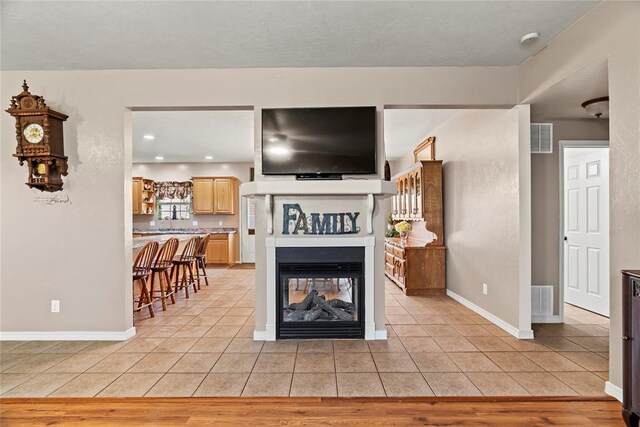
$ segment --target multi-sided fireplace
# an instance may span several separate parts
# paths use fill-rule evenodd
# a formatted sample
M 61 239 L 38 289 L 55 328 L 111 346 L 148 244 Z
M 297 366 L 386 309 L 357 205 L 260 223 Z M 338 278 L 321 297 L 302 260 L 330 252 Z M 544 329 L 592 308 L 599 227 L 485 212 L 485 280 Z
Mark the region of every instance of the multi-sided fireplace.
M 365 251 L 363 247 L 281 247 L 276 249 L 277 288 L 276 293 L 276 335 L 277 339 L 306 338 L 364 338 L 364 265 Z

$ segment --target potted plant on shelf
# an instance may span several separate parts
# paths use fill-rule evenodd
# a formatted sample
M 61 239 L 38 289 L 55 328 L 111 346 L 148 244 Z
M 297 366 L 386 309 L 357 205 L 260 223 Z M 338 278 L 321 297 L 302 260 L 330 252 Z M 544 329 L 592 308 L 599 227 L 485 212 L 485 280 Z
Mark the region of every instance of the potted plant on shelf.
M 398 231 L 395 230 L 394 226 L 394 222 L 392 214 L 389 214 L 387 222 L 388 222 L 387 226 L 387 230 L 385 233 L 385 237 L 389 238 L 393 238 L 399 234 Z
M 399 232 L 400 233 L 400 237 L 402 241 L 406 241 L 409 232 L 411 231 L 412 227 L 410 223 L 406 221 L 401 221 L 395 225 L 395 230 Z

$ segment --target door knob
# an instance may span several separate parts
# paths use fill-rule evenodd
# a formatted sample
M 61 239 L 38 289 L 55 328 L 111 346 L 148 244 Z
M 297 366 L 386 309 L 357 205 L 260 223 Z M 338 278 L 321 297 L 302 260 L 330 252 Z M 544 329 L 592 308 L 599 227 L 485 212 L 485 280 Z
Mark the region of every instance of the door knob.
M 625 340 L 630 340 L 630 337 L 626 336 L 622 336 L 622 339 Z
M 568 240 L 567 236 L 564 236 L 563 240 L 566 241 Z

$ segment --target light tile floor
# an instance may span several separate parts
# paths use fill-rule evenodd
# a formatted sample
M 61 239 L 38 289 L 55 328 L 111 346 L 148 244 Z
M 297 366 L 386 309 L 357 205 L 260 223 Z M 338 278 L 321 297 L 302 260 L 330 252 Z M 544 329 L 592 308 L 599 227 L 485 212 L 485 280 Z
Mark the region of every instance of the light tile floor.
M 576 395 L 598 396 L 603 394 L 605 380 L 608 375 L 608 319 L 570 306 L 565 309 L 566 324 L 556 325 L 534 325 L 536 340 L 517 340 L 449 297 L 407 297 L 389 281 L 386 287 L 386 314 L 389 339 L 385 341 L 343 341 L 339 340 L 256 342 L 252 340 L 255 301 L 253 269 L 209 269 L 210 285 L 187 300 L 182 296 L 165 313 L 158 308 L 156 317 L 151 319 L 145 311 L 136 316 L 137 336 L 125 342 L 0 342 L 0 393 L 3 397 L 74 396 L 343 396 Z

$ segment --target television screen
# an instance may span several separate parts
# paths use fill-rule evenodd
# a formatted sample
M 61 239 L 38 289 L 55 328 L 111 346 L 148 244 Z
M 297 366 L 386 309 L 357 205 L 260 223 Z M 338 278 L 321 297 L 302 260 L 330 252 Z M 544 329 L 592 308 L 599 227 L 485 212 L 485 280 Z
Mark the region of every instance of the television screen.
M 301 175 L 324 174 L 376 174 L 376 107 L 338 107 L 336 108 L 298 108 L 262 109 L 262 169 L 264 175 L 285 175 L 292 174 Z

